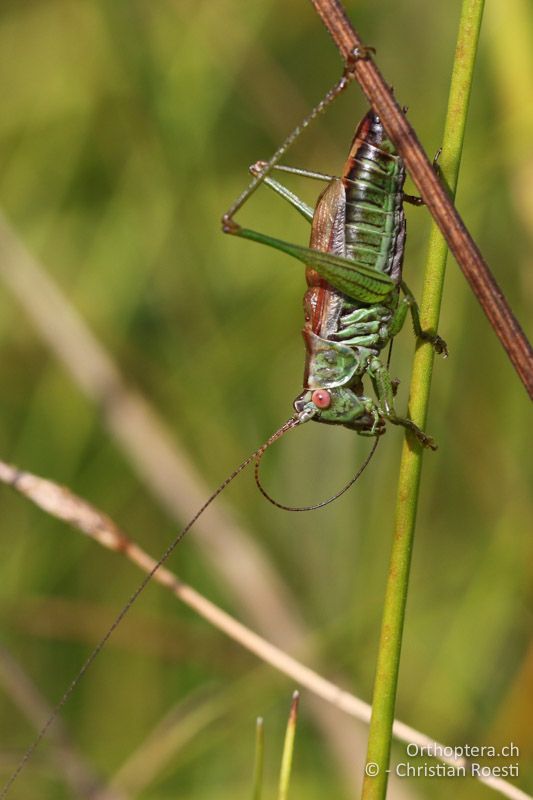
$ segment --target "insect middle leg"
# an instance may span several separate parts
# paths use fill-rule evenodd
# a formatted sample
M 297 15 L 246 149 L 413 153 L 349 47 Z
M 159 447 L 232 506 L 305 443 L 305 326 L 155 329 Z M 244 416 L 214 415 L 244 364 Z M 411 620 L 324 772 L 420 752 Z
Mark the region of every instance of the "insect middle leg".
M 367 368 L 367 372 L 371 377 L 378 400 L 381 416 L 393 424 L 402 426 L 412 432 L 420 443 L 424 446 L 436 450 L 437 446 L 434 440 L 417 426 L 412 420 L 407 417 L 402 417 L 397 415 L 394 404 L 394 385 L 388 370 L 376 356 L 370 358 Z

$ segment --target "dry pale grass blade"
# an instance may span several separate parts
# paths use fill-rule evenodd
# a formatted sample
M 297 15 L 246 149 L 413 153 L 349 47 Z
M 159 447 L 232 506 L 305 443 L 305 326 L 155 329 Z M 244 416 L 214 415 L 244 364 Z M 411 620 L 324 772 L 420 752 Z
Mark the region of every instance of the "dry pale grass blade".
M 15 296 L 33 323 L 44 343 L 63 365 L 81 391 L 99 408 L 105 425 L 119 445 L 141 480 L 178 524 L 194 515 L 210 492 L 176 440 L 144 397 L 127 385 L 114 362 L 41 265 L 28 251 L 4 217 L 0 213 L 0 277 Z M 211 506 L 195 527 L 194 541 L 215 572 L 221 576 L 244 613 L 256 627 L 281 646 L 308 658 L 312 658 L 311 638 L 298 611 L 296 602 L 265 553 L 232 515 L 227 505 L 219 501 L 215 507 Z M 347 784 L 353 792 L 363 765 L 364 735 L 325 704 L 311 700 L 310 709 L 341 770 Z
M 309 668 L 235 619 L 181 580 L 163 565 L 154 572 L 157 562 L 125 534 L 109 517 L 65 487 L 0 461 L 0 481 L 14 488 L 45 511 L 77 528 L 109 549 L 123 554 L 157 582 L 169 589 L 175 596 L 213 625 L 256 656 L 309 690 L 312 694 L 351 716 L 366 723 L 370 722 L 371 706 Z M 451 766 L 468 768 L 467 759 L 447 757 L 444 745 L 396 720 L 393 727 L 393 735 L 401 741 L 426 748 L 431 752 L 445 751 L 438 759 Z M 476 776 L 479 781 L 513 800 L 533 800 L 530 796 L 500 778 Z M 112 633 L 110 628 L 89 657 L 56 708 L 60 708 L 68 698 L 78 681 Z M 51 725 L 50 718 L 45 725 Z
M 60 773 L 71 791 L 73 797 L 88 800 L 127 800 L 129 795 L 118 789 L 106 788 L 82 755 L 77 750 L 70 740 L 67 732 L 60 719 L 56 718 L 50 729 L 49 738 Z M 23 713 L 38 732 L 52 715 L 52 709 L 27 674 L 5 647 L 0 646 L 0 682 L 9 698 Z

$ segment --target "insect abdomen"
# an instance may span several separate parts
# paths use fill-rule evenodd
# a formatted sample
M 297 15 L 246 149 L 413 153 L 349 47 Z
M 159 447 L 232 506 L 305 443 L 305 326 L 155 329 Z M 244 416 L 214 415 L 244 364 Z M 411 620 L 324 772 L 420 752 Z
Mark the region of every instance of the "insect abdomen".
M 395 280 L 400 280 L 405 240 L 405 219 L 402 206 L 405 171 L 401 159 L 396 155 L 392 143 L 386 137 L 379 119 L 372 111 L 368 113 L 358 128 L 344 172 L 343 180 L 346 192 L 345 240 L 345 256 L 355 262 L 388 274 Z

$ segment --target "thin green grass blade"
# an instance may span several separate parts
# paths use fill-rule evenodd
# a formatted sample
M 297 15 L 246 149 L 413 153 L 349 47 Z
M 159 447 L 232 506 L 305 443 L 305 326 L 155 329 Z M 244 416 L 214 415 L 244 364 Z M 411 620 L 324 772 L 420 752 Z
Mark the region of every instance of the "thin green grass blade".
M 293 761 L 294 747 L 299 701 L 299 692 L 295 691 L 293 695 L 286 732 L 282 757 L 279 785 L 278 800 L 287 800 Z
M 254 768 L 253 777 L 253 785 L 252 800 L 261 800 L 263 779 L 264 755 L 264 727 L 263 718 L 258 717 L 256 723 L 255 748 Z
M 362 800 L 383 800 L 386 795 L 393 723 L 411 555 L 413 543 L 422 461 L 422 449 L 407 433 L 403 448 L 399 477 L 394 537 L 385 600 L 374 687 L 372 716 L 368 743 L 366 769 L 362 796 Z M 443 177 L 454 194 L 457 185 L 473 71 L 484 4 L 484 0 L 464 0 L 462 8 L 450 90 L 440 166 Z M 437 227 L 433 223 L 429 244 L 420 314 L 423 329 L 437 330 L 447 255 L 447 246 Z M 425 428 L 434 355 L 430 344 L 420 344 L 415 353 L 410 394 L 409 415 L 418 426 Z

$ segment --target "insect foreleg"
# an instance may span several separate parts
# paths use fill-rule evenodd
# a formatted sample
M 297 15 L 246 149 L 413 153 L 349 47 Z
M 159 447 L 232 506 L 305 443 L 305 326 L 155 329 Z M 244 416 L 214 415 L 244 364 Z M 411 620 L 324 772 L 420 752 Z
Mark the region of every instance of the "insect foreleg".
M 386 419 L 393 424 L 402 426 L 411 431 L 422 445 L 435 450 L 437 446 L 433 439 L 418 427 L 411 419 L 398 416 L 395 410 L 394 401 L 394 389 L 392 380 L 389 371 L 380 361 L 377 357 L 373 357 L 368 361 L 367 371 L 372 380 L 379 404 L 381 415 Z
M 448 353 L 447 344 L 439 335 L 422 329 L 420 319 L 418 304 L 413 294 L 407 285 L 402 281 L 400 285 L 404 295 L 398 306 L 397 317 L 397 328 L 393 333 L 394 336 L 402 327 L 408 309 L 410 310 L 413 328 L 415 334 L 420 340 L 430 342 L 437 353 L 447 357 Z

